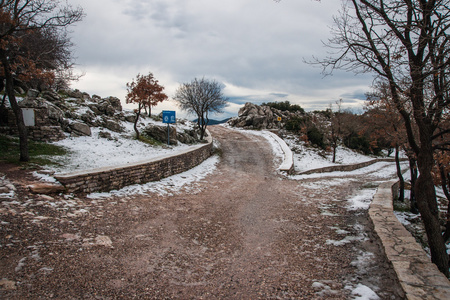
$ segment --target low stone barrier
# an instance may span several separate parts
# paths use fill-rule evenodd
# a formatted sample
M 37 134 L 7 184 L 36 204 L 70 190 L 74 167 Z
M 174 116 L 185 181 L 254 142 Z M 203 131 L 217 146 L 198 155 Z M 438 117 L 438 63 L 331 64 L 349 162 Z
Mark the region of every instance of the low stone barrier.
M 395 159 L 391 158 L 387 158 L 383 159 L 375 159 L 365 162 L 355 164 L 343 165 L 337 165 L 331 166 L 315 169 L 308 170 L 303 172 L 299 172 L 298 175 L 307 175 L 315 173 L 338 172 L 336 171 L 346 172 L 355 170 L 361 168 L 363 168 L 378 162 L 395 162 Z
M 122 188 L 129 185 L 146 183 L 152 181 L 156 181 L 188 170 L 198 165 L 206 159 L 211 156 L 213 143 L 210 134 L 207 144 L 189 147 L 191 148 L 174 156 L 164 156 L 146 161 L 120 166 L 101 168 L 67 174 L 55 174 L 54 177 L 66 188 L 67 192 L 74 193 L 82 193 L 105 192 Z
M 393 181 L 380 184 L 369 209 L 369 215 L 374 226 L 374 230 L 380 239 L 386 256 L 393 266 L 405 295 L 405 299 L 450 299 L 450 283 L 446 276 L 440 272 L 435 264 L 433 264 L 421 246 L 415 240 L 409 231 L 402 225 L 394 214 L 393 209 L 393 201 L 392 186 L 396 183 Z

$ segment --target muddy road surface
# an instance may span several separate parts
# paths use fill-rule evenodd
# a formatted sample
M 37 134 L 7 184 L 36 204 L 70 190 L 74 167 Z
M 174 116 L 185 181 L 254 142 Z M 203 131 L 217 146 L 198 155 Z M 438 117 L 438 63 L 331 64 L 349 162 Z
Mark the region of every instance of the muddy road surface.
M 377 240 L 373 235 L 366 211 L 348 210 L 348 198 L 365 188 L 370 187 L 373 180 L 369 175 L 340 178 L 307 178 L 303 180 L 293 180 L 276 171 L 280 162 L 275 159 L 270 145 L 265 138 L 213 125 L 210 130 L 220 145 L 220 160 L 214 172 L 198 183 L 196 189 L 181 189 L 169 197 L 158 194 L 134 195 L 96 199 L 85 197 L 30 195 L 24 187 L 31 179 L 12 166 L 2 167 L 7 179 L 17 187 L 15 199 L 1 199 L 1 231 L 0 298 L 5 299 L 351 299 L 368 290 L 377 294 L 380 299 L 401 299 L 401 293 L 389 266 L 385 261 Z

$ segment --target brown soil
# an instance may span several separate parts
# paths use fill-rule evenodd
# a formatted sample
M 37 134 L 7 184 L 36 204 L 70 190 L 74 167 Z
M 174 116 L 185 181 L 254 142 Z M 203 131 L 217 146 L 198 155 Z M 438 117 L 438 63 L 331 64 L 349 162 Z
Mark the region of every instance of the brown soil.
M 346 199 L 366 185 L 371 177 L 348 178 L 327 190 L 319 189 L 330 178 L 293 181 L 277 173 L 271 149 L 264 139 L 217 126 L 211 128 L 213 135 L 221 144 L 221 160 L 215 172 L 199 183 L 194 192 L 190 189 L 169 197 L 152 194 L 103 199 L 92 199 L 72 195 L 48 196 L 30 194 L 25 186 L 33 180 L 26 171 L 3 164 L 0 171 L 18 187 L 16 199 L 0 199 L 0 298 L 5 299 L 236 299 L 350 299 L 351 290 L 345 286 L 363 284 L 373 289 L 383 299 L 401 299 L 401 293 L 392 270 L 386 262 L 364 211 L 348 211 Z M 366 236 L 365 241 L 357 240 L 338 246 L 326 242 L 356 235 Z M 362 253 L 371 252 L 371 260 L 363 266 L 355 262 Z M 344 235 L 338 229 L 348 231 Z

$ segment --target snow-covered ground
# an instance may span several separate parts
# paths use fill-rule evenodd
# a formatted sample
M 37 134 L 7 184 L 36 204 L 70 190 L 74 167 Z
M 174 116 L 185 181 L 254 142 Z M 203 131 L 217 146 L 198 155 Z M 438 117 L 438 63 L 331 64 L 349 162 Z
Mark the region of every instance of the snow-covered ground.
M 81 170 L 86 170 L 105 167 L 129 164 L 154 158 L 159 156 L 175 154 L 180 151 L 187 150 L 190 146 L 179 142 L 177 146 L 153 146 L 139 141 L 134 138 L 134 133 L 133 124 L 129 122 L 122 122 L 121 125 L 125 128 L 125 132 L 121 133 L 117 133 L 109 130 L 96 127 L 91 128 L 92 136 L 70 137 L 54 143 L 56 145 L 62 146 L 70 151 L 70 155 L 62 157 L 51 157 L 58 165 L 49 166 L 48 170 L 58 173 L 68 173 Z M 141 129 L 150 124 L 165 126 L 162 122 L 158 122 L 148 118 L 140 118 L 139 127 Z M 193 124 L 186 121 L 186 125 L 176 123 L 177 131 L 182 131 L 186 129 L 191 128 Z M 100 131 L 109 133 L 112 139 L 99 138 Z

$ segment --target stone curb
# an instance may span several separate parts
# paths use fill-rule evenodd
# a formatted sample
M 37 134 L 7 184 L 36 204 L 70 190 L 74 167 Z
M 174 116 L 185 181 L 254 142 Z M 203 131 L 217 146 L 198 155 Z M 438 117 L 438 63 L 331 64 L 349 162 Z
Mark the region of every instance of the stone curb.
M 297 173 L 297 175 L 307 175 L 315 173 L 319 173 L 338 172 L 342 171 L 347 172 L 366 167 L 373 164 L 380 162 L 395 162 L 395 159 L 391 158 L 375 158 L 377 159 L 370 160 L 365 162 L 353 164 L 340 165 L 336 165 L 325 167 L 314 169 L 312 169 Z M 405 159 L 401 159 L 402 162 Z
M 284 154 L 283 160 L 282 164 L 278 167 L 278 170 L 282 172 L 287 172 L 285 173 L 290 174 L 294 172 L 294 167 L 293 154 L 291 150 L 284 140 L 281 138 L 276 134 L 270 131 L 267 131 L 275 140 L 280 146 Z
M 380 184 L 374 197 L 369 209 L 369 216 L 374 226 L 374 230 L 380 239 L 386 256 L 392 265 L 407 299 L 415 300 L 422 299 L 450 299 L 450 281 L 438 269 L 432 262 L 420 245 L 416 242 L 414 238 L 397 219 L 393 212 L 393 206 L 392 187 L 397 181 L 391 181 Z

